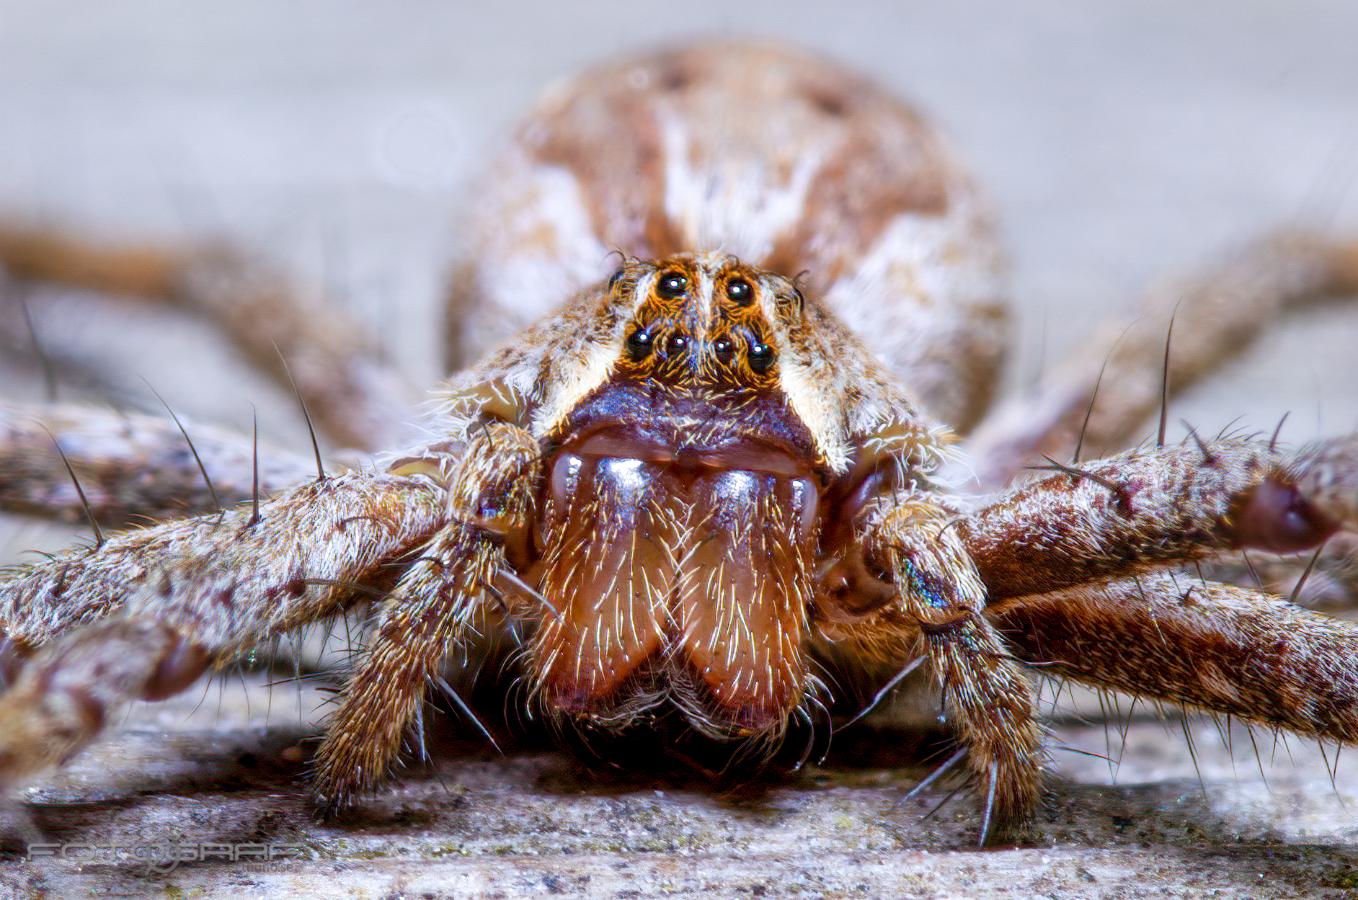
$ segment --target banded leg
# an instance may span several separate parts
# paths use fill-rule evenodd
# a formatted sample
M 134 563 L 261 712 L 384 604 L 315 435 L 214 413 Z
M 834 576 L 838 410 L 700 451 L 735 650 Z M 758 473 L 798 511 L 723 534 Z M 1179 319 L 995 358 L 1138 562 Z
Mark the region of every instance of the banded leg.
M 475 436 L 450 476 L 449 522 L 427 543 L 381 607 L 371 640 L 344 691 L 341 704 L 327 725 L 327 736 L 316 757 L 313 793 L 320 808 L 336 813 L 379 786 L 400 754 L 402 741 L 421 710 L 429 682 L 436 677 L 451 646 L 461 639 L 486 593 L 512 571 L 510 557 L 517 542 L 526 539 L 537 483 L 541 450 L 528 432 L 507 424 L 493 424 Z
M 95 548 L 67 551 L 44 562 L 0 572 L 0 660 L 13 678 L 11 688 L 0 697 L 0 786 L 27 779 L 76 752 L 96 736 L 108 714 L 120 704 L 137 698 L 160 699 L 186 687 L 209 666 L 222 664 L 254 644 L 340 612 L 369 582 L 390 583 L 390 563 L 423 541 L 444 522 L 443 490 L 425 479 L 361 473 L 306 484 L 266 504 L 114 535 Z
M 16 278 L 57 283 L 172 304 L 203 315 L 217 325 L 253 363 L 286 385 L 291 376 L 320 428 L 342 446 L 370 450 L 397 445 L 403 438 L 412 395 L 393 373 L 378 362 L 363 329 L 331 308 L 314 308 L 306 304 L 278 278 L 221 247 L 166 247 L 101 245 L 48 229 L 0 222 L 0 265 Z
M 1214 268 L 1152 293 L 1139 302 L 1128 321 L 1110 324 L 1083 350 L 1053 372 L 1035 396 L 1017 397 L 993 409 L 968 441 L 968 452 L 983 487 L 1003 486 L 1026 465 L 1040 462 L 1043 455 L 1066 459 L 1076 445 L 1095 385 L 1099 385 L 1083 443 L 1097 453 L 1115 452 L 1131 442 L 1160 405 L 1166 330 L 1174 315 L 1173 353 L 1168 387 L 1175 393 L 1193 386 L 1249 347 L 1285 314 L 1321 298 L 1358 292 L 1358 242 L 1337 243 L 1317 235 L 1283 234 L 1248 245 Z
M 1137 580 L 1086 586 L 1008 601 L 986 613 L 1021 658 L 1042 663 L 1047 671 L 1094 685 L 1231 715 L 1246 721 L 1325 739 L 1358 742 L 1358 625 L 1315 613 L 1263 593 L 1239 587 L 1160 575 Z
M 979 783 L 985 785 L 986 809 L 981 841 L 1021 834 L 1039 804 L 1043 755 L 1035 699 L 1019 664 L 1013 660 L 999 632 L 984 618 L 985 588 L 955 529 L 945 528 L 948 520 L 937 508 L 899 497 L 869 524 L 867 547 L 870 563 L 891 574 L 898 588 L 901 613 L 916 622 L 942 693 L 948 720 L 966 754 L 968 766 Z
M 103 524 L 124 525 L 133 517 L 164 518 L 215 511 L 221 506 L 250 500 L 254 492 L 255 450 L 250 439 L 216 427 L 195 425 L 184 432 L 169 418 L 71 405 L 0 406 L 0 509 L 81 522 L 86 514 L 65 462 L 70 463 L 94 517 Z M 273 446 L 258 448 L 258 491 L 268 496 L 316 477 L 315 463 L 309 458 Z

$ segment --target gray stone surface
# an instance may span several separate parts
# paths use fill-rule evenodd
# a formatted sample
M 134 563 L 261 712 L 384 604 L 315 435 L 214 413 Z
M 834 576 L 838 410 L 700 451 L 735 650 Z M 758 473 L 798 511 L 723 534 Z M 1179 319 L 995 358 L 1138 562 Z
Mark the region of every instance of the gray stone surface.
M 1300 220 L 1354 229 L 1356 204 L 1343 202 L 1358 151 L 1358 8 L 1347 2 L 968 2 L 946 5 L 751 3 L 387 4 L 341 9 L 330 4 L 0 3 L 0 208 L 120 235 L 226 234 L 292 270 L 300 281 L 371 321 L 388 354 L 418 384 L 437 377 L 434 318 L 446 261 L 457 242 L 459 208 L 479 164 L 546 83 L 600 57 L 733 32 L 789 38 L 854 62 L 934 111 L 989 188 L 1009 235 L 1023 335 L 1012 375 L 1015 390 L 1144 284 L 1268 226 Z M 1358 891 L 1358 800 L 1344 760 L 1333 783 L 1315 746 L 1258 736 L 1263 775 L 1243 732 L 1224 742 L 1211 722 L 1192 723 L 1197 773 L 1182 732 L 1143 713 L 1130 724 L 1116 785 L 1102 760 L 1056 750 L 1051 798 L 1033 847 L 975 852 L 976 808 L 962 798 L 921 819 L 947 792 L 938 789 L 892 813 L 891 804 L 928 770 L 911 729 L 889 723 L 841 736 L 828 762 L 758 793 L 723 793 L 690 780 L 591 775 L 568 756 L 530 745 L 497 757 L 478 745 L 443 741 L 434 770 L 413 774 L 346 827 L 314 825 L 297 790 L 320 694 L 277 687 L 268 720 L 262 675 L 215 686 L 194 714 L 197 696 L 135 711 L 110 739 L 2 815 L 18 847 L 26 809 L 38 834 L 64 842 L 274 841 L 304 844 L 307 858 L 261 866 L 202 862 L 147 876 L 138 862 L 31 863 L 11 854 L 0 867 L 0 894 L 331 895 L 465 894 L 1014 896 L 1157 895 L 1297 896 Z M 144 375 L 183 413 L 242 426 L 258 402 L 266 431 L 283 440 L 304 440 L 291 404 L 191 321 L 156 317 L 126 304 L 80 304 L 55 333 L 135 393 Z M 1351 428 L 1358 419 L 1358 309 L 1308 314 L 1174 410 L 1207 430 L 1236 418 L 1264 427 L 1290 408 L 1292 440 Z M 68 529 L 0 522 L 0 561 L 71 540 Z M 1118 730 L 1068 717 L 1057 723 L 1054 742 L 1100 753 L 1123 743 Z M 0 358 L 3 396 L 38 398 L 41 380 Z

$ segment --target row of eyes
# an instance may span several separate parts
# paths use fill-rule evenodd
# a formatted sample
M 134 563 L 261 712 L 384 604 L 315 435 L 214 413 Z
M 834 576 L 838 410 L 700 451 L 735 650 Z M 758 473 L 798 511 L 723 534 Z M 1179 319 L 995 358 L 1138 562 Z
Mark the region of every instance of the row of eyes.
M 683 297 L 688 288 L 688 278 L 680 272 L 665 272 L 658 278 L 656 290 L 658 294 L 665 299 L 675 299 Z M 725 292 L 728 299 L 740 306 L 747 306 L 754 301 L 754 290 L 747 281 L 737 278 L 726 282 Z
M 666 299 L 677 299 L 683 296 L 688 288 L 688 279 L 683 273 L 670 271 L 663 273 L 658 279 L 656 288 L 657 294 Z M 752 371 L 762 374 L 772 367 L 776 355 L 771 346 L 752 338 L 748 347 L 748 360 Z M 642 328 L 631 334 L 627 340 L 628 351 L 634 361 L 640 361 L 649 356 L 654 347 L 654 336 Z M 725 293 L 728 299 L 740 306 L 747 306 L 754 301 L 754 290 L 748 282 L 742 279 L 732 279 L 726 283 Z M 677 355 L 686 352 L 690 343 L 690 338 L 681 334 L 673 334 L 666 343 L 666 350 L 669 355 Z M 733 356 L 735 345 L 730 338 L 723 336 L 714 341 L 713 348 L 719 359 L 726 362 Z
M 688 285 L 687 277 L 680 272 L 666 272 L 659 277 L 657 284 L 657 293 L 667 299 L 676 299 L 685 295 Z M 750 284 L 742 279 L 733 279 L 726 284 L 726 296 L 740 306 L 748 306 L 754 300 L 754 291 Z M 620 268 L 609 279 L 610 289 L 620 281 L 625 271 Z
M 772 347 L 760 341 L 751 339 L 748 345 L 748 364 L 754 372 L 761 374 L 769 370 L 774 363 L 775 355 Z M 627 337 L 627 348 L 633 361 L 640 361 L 649 356 L 653 349 L 654 339 L 652 333 L 641 328 Z M 691 342 L 688 336 L 681 334 L 672 334 L 666 342 L 666 350 L 669 355 L 676 355 L 686 352 Z M 725 362 L 731 358 L 735 349 L 735 343 L 728 337 L 724 336 L 716 339 L 712 346 L 718 358 Z

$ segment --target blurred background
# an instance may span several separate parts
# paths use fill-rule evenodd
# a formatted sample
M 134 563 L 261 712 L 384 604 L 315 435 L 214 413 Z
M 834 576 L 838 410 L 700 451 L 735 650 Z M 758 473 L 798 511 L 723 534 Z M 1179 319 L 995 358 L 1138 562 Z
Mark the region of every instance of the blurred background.
M 208 4 L 139 0 L 109 4 L 0 0 L 0 218 L 18 216 L 113 239 L 225 238 L 290 274 L 299 289 L 368 322 L 386 357 L 419 386 L 436 381 L 442 285 L 458 243 L 460 213 L 486 162 L 545 87 L 595 61 L 720 36 L 774 37 L 816 49 L 873 75 L 932 114 L 987 188 L 1010 251 L 1019 334 L 1008 390 L 1022 391 L 1054 360 L 1158 277 L 1197 267 L 1234 243 L 1271 228 L 1301 223 L 1358 234 L 1358 198 L 1348 190 L 1358 170 L 1358 5 L 1346 0 L 1105 0 L 1099 3 L 988 0 L 945 4 L 768 2 L 547 2 L 347 4 L 245 0 Z M 143 377 L 185 417 L 248 429 L 252 403 L 259 407 L 262 434 L 302 449 L 306 436 L 294 402 L 191 317 L 123 301 L 95 302 L 49 290 L 30 299 L 40 332 L 108 374 L 107 388 L 63 384 L 62 396 L 156 407 Z M 1297 441 L 1358 426 L 1358 306 L 1321 308 L 1296 318 L 1214 381 L 1177 403 L 1173 412 L 1209 432 L 1233 420 L 1264 429 L 1291 410 L 1286 438 Z M 1242 805 L 1195 808 L 1270 835 L 1345 834 L 1319 761 L 1309 758 L 1290 796 L 1317 796 L 1320 806 L 1287 820 L 1259 782 L 1242 793 Z M 72 530 L 0 518 L 0 564 L 18 558 L 21 550 L 69 544 Z M 1193 777 L 1182 744 L 1155 727 L 1141 776 L 1152 779 Z M 0 359 L 0 400 L 40 401 L 43 375 L 12 357 Z M 1072 818 L 1066 841 L 1117 842 L 1122 834 Z M 1059 757 L 1061 770 L 1083 782 L 1103 778 L 1103 763 Z M 1204 760 L 1210 778 L 1231 776 L 1233 757 Z M 1133 855 L 1119 864 L 1129 871 L 1161 860 Z M 946 842 L 965 841 L 973 822 L 964 818 Z M 1172 810 L 1174 788 L 1145 802 Z M 591 828 L 603 821 L 592 807 L 582 813 Z

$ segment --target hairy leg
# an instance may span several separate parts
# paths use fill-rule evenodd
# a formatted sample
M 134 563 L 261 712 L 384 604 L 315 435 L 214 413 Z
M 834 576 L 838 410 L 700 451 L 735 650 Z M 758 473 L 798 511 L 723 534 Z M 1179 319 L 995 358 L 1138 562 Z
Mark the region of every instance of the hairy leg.
M 983 577 L 992 603 L 1005 598 L 1052 591 L 1090 582 L 1130 576 L 1239 549 L 1257 548 L 1278 552 L 1294 552 L 1317 547 L 1343 525 L 1352 527 L 1358 468 L 1358 441 L 1351 437 L 1326 441 L 1290 460 L 1263 442 L 1243 440 L 1196 442 L 1173 447 L 1134 451 L 1077 468 L 1059 467 L 1061 473 L 1020 487 L 956 523 L 955 528 Z
M 117 705 L 137 698 L 160 699 L 186 687 L 209 666 L 222 664 L 258 642 L 339 612 L 370 582 L 391 583 L 391 563 L 436 530 L 445 519 L 444 489 L 426 480 L 363 472 L 308 483 L 264 504 L 113 535 L 95 547 L 67 551 L 40 563 L 0 572 L 0 665 L 12 678 L 12 687 L 0 697 L 0 784 L 29 778 L 88 744 Z
M 1157 574 L 1143 579 L 1084 586 L 1047 594 L 1016 598 L 986 611 L 1019 657 L 1045 666 L 1044 670 L 1094 685 L 1227 714 L 1248 722 L 1349 743 L 1358 739 L 1358 625 L 1309 611 L 1259 591 Z
M 898 589 L 898 599 L 882 612 L 893 612 L 915 623 L 942 693 L 947 717 L 966 755 L 968 766 L 985 791 L 986 811 L 982 842 L 988 839 L 992 822 L 996 838 L 1021 833 L 1035 813 L 1040 797 L 1040 779 L 1043 756 L 1036 706 L 1029 683 L 1000 636 L 982 613 L 986 601 L 984 585 L 955 530 L 947 527 L 948 518 L 937 508 L 900 494 L 879 505 L 881 512 L 870 517 L 865 546 L 870 564 L 890 574 Z
M 430 681 L 436 678 L 451 646 L 462 638 L 488 591 L 495 591 L 497 582 L 513 591 L 502 573 L 514 574 L 510 557 L 516 542 L 526 539 L 540 465 L 540 448 L 530 433 L 511 425 L 496 423 L 477 433 L 450 476 L 448 523 L 421 549 L 419 557 L 381 606 L 370 641 L 344 691 L 339 708 L 327 724 L 327 736 L 316 757 L 313 791 L 319 805 L 331 813 L 342 809 L 381 783 L 400 754 L 402 741 L 419 715 Z
M 131 296 L 180 306 L 210 319 L 255 364 L 287 385 L 290 376 L 322 431 L 344 446 L 370 450 L 393 446 L 402 441 L 412 395 L 392 372 L 378 362 L 362 328 L 330 308 L 308 306 L 276 276 L 220 247 L 158 247 L 96 244 L 61 232 L 9 222 L 0 224 L 0 265 L 18 279 L 55 282 L 102 292 Z
M 968 452 L 983 486 L 993 489 L 1006 483 L 1025 466 L 1041 461 L 1043 455 L 1066 459 L 1076 446 L 1087 410 L 1090 414 L 1082 443 L 1096 453 L 1115 452 L 1131 442 L 1160 406 L 1166 331 L 1173 316 L 1173 350 L 1168 383 L 1172 393 L 1190 388 L 1246 349 L 1286 313 L 1328 296 L 1358 293 L 1358 243 L 1336 243 L 1318 235 L 1288 234 L 1262 240 L 1242 249 L 1214 268 L 1160 289 L 1140 301 L 1129 320 L 1110 325 L 1046 379 L 1036 396 L 1016 397 L 992 410 L 968 441 Z M 1099 394 L 1090 410 L 1096 382 Z
M 70 405 L 0 406 L 0 509 L 81 522 L 87 514 L 66 463 L 71 465 L 92 515 L 102 524 L 125 525 L 134 517 L 163 518 L 209 512 L 250 499 L 254 495 L 255 449 L 250 439 L 222 429 L 197 424 L 183 430 L 172 418 Z M 313 459 L 271 446 L 258 448 L 258 489 L 265 497 L 317 476 Z

